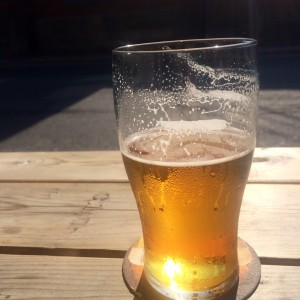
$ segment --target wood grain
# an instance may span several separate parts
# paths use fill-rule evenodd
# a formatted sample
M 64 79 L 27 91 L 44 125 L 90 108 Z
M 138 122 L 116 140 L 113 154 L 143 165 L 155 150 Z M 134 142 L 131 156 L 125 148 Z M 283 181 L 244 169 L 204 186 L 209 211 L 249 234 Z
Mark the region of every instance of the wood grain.
M 141 227 L 136 206 L 131 189 L 128 183 L 6 183 L 0 183 L 0 247 L 30 247 L 78 249 L 105 249 L 125 251 L 141 234 Z M 296 195 L 300 195 L 300 185 L 290 184 L 247 184 L 240 216 L 239 235 L 251 245 L 261 257 L 295 259 L 299 259 L 300 247 L 300 203 Z
M 249 243 L 256 251 L 260 257 L 295 258 L 300 262 L 300 244 L 299 240 L 300 232 L 300 203 L 297 195 L 300 195 L 300 185 L 291 184 L 278 184 L 274 185 L 266 184 L 248 184 L 246 188 L 241 210 L 239 224 L 239 235 Z
M 0 181 L 5 182 L 16 182 L 20 181 L 29 182 L 54 182 L 127 182 L 127 177 L 122 162 L 120 152 L 115 151 L 93 152 L 54 152 L 0 153 Z M 300 174 L 299 170 L 300 164 L 300 148 L 256 148 L 255 154 L 249 179 L 249 182 L 282 183 L 300 183 Z
M 89 258 L 61 257 L 14 255 L 0 255 L 0 300 L 11 300 L 20 299 L 24 300 L 49 299 L 59 300 L 66 299 L 95 299 L 99 300 L 124 299 L 133 299 L 123 283 L 121 269 L 122 259 Z
M 102 209 L 111 210 L 137 210 L 136 203 L 134 199 L 133 193 L 128 183 L 40 183 L 6 183 L 0 182 L 0 214 L 9 212 L 13 210 L 18 211 L 23 208 L 23 212 L 30 210 L 36 212 L 44 212 L 56 210 L 62 212 L 65 210 L 72 212 L 77 212 L 81 209 L 86 210 L 98 210 Z
M 293 148 L 256 148 L 255 151 L 253 161 L 249 178 L 249 182 L 253 182 L 278 183 L 300 183 L 300 148 Z
M 94 152 L 89 152 L 18 152 L 0 153 L 0 181 L 23 181 L 28 182 L 32 181 L 37 182 L 45 181 L 68 182 L 111 182 L 118 181 L 116 182 L 128 181 L 123 165 L 120 152 L 116 151 L 102 151 Z
M 256 292 L 249 300 L 262 300 L 266 299 L 275 300 L 295 300 L 299 299 L 300 291 L 300 268 L 291 266 L 266 266 L 262 265 L 262 275 L 261 282 Z
M 127 290 L 123 282 L 121 272 L 122 259 L 83 258 L 73 257 L 26 256 L 22 255 L 0 255 L 0 300 L 21 300 L 52 299 L 59 300 L 72 299 L 109 300 L 114 299 L 133 300 L 134 298 Z M 297 300 L 300 293 L 300 267 L 272 266 L 262 266 L 262 276 L 261 283 L 256 292 L 250 299 L 255 300 L 269 299 L 276 300 Z

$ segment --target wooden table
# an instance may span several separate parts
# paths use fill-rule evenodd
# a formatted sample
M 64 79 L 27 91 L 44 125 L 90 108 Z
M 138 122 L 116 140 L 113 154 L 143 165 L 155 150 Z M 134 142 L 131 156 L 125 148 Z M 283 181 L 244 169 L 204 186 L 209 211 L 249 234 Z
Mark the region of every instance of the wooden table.
M 141 235 L 141 227 L 135 202 L 118 152 L 47 152 L 43 153 L 0 153 L 0 299 L 134 299 L 123 283 L 121 272 L 122 258 L 131 243 Z M 266 148 L 256 150 L 248 185 L 245 192 L 240 218 L 239 235 L 255 248 L 261 260 L 262 266 L 262 279 L 257 291 L 250 299 L 273 300 L 300 299 L 300 148 Z

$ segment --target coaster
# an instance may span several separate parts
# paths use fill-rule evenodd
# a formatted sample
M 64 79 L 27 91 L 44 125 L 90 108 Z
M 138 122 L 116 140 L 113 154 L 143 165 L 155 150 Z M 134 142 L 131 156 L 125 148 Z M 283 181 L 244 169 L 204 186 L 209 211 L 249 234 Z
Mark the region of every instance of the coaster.
M 259 284 L 261 276 L 261 265 L 257 255 L 251 246 L 242 239 L 238 237 L 238 249 L 239 271 L 239 280 L 233 288 L 221 296 L 214 299 L 219 300 L 246 300 L 254 293 Z M 131 293 L 137 297 L 134 299 L 149 300 L 166 300 L 170 299 L 157 292 L 148 282 L 143 273 L 144 263 L 143 258 L 144 260 L 143 237 L 136 241 L 126 253 L 123 263 L 122 270 L 124 282 Z

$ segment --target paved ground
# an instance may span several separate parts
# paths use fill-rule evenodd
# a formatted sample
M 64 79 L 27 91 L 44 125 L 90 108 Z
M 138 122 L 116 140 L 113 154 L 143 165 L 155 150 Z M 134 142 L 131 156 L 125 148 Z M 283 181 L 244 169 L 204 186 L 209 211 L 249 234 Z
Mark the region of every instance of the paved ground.
M 110 60 L 95 60 L 97 61 L 73 62 L 62 62 L 19 63 L 15 65 L 3 65 L 0 69 L 0 151 L 23 151 L 86 150 L 107 150 L 118 149 L 114 116 L 111 83 Z M 262 147 L 277 146 L 300 146 L 300 54 L 267 54 L 261 55 L 259 61 L 261 84 L 258 125 L 258 146 Z

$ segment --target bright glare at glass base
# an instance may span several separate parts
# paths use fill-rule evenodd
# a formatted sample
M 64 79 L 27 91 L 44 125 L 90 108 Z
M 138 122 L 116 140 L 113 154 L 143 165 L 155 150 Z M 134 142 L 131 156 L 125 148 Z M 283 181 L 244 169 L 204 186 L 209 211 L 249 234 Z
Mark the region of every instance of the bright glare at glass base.
M 176 281 L 176 275 L 182 275 L 182 267 L 180 263 L 176 262 L 170 258 L 168 258 L 165 263 L 163 267 L 162 273 L 165 278 L 165 282 L 169 282 L 169 286 L 164 286 L 145 270 L 145 274 L 148 281 L 153 288 L 163 295 L 172 299 L 179 300 L 193 300 L 214 299 L 222 295 L 232 288 L 238 280 L 237 276 L 233 276 L 226 281 L 212 288 L 206 290 L 196 291 L 192 291 L 182 290 L 179 285 Z

